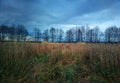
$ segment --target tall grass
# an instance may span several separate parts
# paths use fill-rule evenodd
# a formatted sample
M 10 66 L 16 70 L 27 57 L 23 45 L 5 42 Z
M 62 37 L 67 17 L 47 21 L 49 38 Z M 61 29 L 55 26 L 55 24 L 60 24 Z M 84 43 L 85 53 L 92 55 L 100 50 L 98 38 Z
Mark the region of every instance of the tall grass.
M 50 76 L 47 78 L 47 74 L 48 75 L 56 72 L 54 71 L 48 72 L 50 68 L 51 69 L 56 68 L 56 65 L 58 70 L 55 71 L 59 73 L 60 73 L 58 77 L 59 77 L 58 79 L 62 80 L 62 82 L 74 83 L 76 82 L 76 83 L 80 81 L 81 82 L 90 82 L 94 83 L 98 82 L 103 83 L 115 83 L 118 81 L 120 81 L 119 77 L 120 73 L 120 63 L 119 65 L 120 57 L 120 45 L 118 44 L 88 44 L 82 43 L 84 44 L 79 43 L 75 44 L 71 43 L 72 44 L 66 43 L 67 44 L 61 43 L 63 44 L 55 43 L 44 43 L 40 44 L 34 44 L 34 48 L 37 48 L 37 52 L 42 54 L 43 56 L 45 55 L 49 55 L 49 60 L 48 58 L 47 63 L 43 64 L 45 65 L 45 68 L 44 67 L 40 67 L 41 65 L 41 63 L 38 67 L 39 70 L 39 67 L 44 70 L 45 75 L 46 79 L 49 79 L 48 81 L 44 79 L 45 83 L 51 80 L 54 81 L 56 80 L 54 79 L 54 80 L 49 78 Z M 68 81 L 65 76 L 66 76 L 67 73 L 64 73 L 67 71 L 68 73 L 70 68 L 70 75 L 67 75 L 68 77 L 72 75 L 72 76 L 69 81 L 69 82 Z M 57 78 L 57 77 L 55 73 L 54 78 Z M 43 72 L 38 70 L 38 72 L 43 73 Z M 68 67 L 71 65 L 72 65 L 72 67 Z M 48 69 L 48 70 L 45 71 L 45 69 Z M 42 76 L 41 74 L 38 76 Z M 60 79 L 60 77 L 61 77 L 63 78 Z M 65 69 L 68 68 L 68 70 Z M 53 64 L 50 64 L 51 63 Z
M 22 83 L 28 81 L 30 81 L 32 77 L 32 67 L 34 66 L 33 63 L 33 59 L 35 55 L 35 53 L 34 53 L 32 48 L 29 44 L 23 43 L 4 43 L 0 45 L 0 83 Z
M 118 44 L 96 44 L 76 43 L 15 43 L 11 42 L 13 43 L 5 43 L 1 44 L 0 49 L 0 83 L 119 83 L 120 81 L 120 63 L 119 65 L 120 57 L 120 45 Z

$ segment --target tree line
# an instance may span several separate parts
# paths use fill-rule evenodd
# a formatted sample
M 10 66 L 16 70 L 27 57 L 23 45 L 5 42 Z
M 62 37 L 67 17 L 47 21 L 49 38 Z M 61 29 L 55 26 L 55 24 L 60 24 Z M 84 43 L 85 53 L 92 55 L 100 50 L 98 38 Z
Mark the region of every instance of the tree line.
M 72 28 L 66 31 L 65 31 L 62 29 L 52 27 L 49 29 L 47 29 L 43 31 L 40 30 L 40 28 L 34 28 L 31 34 L 30 32 L 29 32 L 24 25 L 11 26 L 5 25 L 1 24 L 3 25 L 0 25 L 0 42 L 9 41 L 27 41 L 42 42 L 46 41 L 47 42 L 109 42 L 107 43 L 116 42 L 120 42 L 120 27 L 113 26 L 106 28 L 106 30 L 104 32 L 100 31 L 99 27 L 95 27 L 91 29 L 90 27 L 86 26 L 81 26 Z

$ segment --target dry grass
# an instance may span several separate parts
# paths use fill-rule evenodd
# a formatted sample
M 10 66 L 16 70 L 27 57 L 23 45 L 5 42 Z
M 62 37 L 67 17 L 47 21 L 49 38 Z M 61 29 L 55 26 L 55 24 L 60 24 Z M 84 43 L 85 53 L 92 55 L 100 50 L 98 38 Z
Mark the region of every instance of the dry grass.
M 34 47 L 35 49 L 36 47 L 37 52 L 45 55 L 47 54 L 50 55 L 54 55 L 59 52 L 61 52 L 63 56 L 64 55 L 82 55 L 80 54 L 84 51 L 82 50 L 89 50 L 86 48 L 86 44 L 85 43 L 83 44 L 76 43 L 78 44 L 70 43 L 39 43 L 41 44 L 36 43 L 32 43 L 32 44 Z
M 33 60 L 36 54 L 34 51 L 34 50 L 30 44 L 25 43 L 21 43 L 13 42 L 15 43 L 8 42 L 10 43 L 4 43 L 0 44 L 0 83 L 22 83 L 26 81 L 30 81 L 32 78 L 32 73 L 33 69 L 32 68 L 34 67 L 33 62 Z
M 120 44 L 95 44 L 77 43 L 39 43 L 41 44 L 36 43 L 32 43 L 33 47 L 36 49 L 38 54 L 47 55 L 48 55 L 53 59 L 49 60 L 48 61 L 47 65 L 48 64 L 52 62 L 55 63 L 52 65 L 56 65 L 63 68 L 68 66 L 70 65 L 74 65 L 78 66 L 74 69 L 76 76 L 75 78 L 79 78 L 75 80 L 77 81 L 76 82 L 83 80 L 85 81 L 88 80 L 96 80 L 96 78 L 98 83 L 99 81 L 99 80 L 103 80 L 105 83 L 112 82 L 120 81 L 119 78 L 120 73 L 117 72 L 120 72 L 120 63 L 119 65 L 120 57 Z M 79 75 L 79 71 L 86 71 Z M 40 65 L 39 64 L 38 71 L 40 67 Z M 100 83 L 103 82 L 101 81 L 100 81 Z M 82 80 L 79 80 L 80 79 Z
M 65 61 L 69 61 L 69 59 L 68 55 L 69 56 L 78 57 L 79 55 L 79 58 L 85 62 L 84 58 L 85 59 L 87 59 L 87 58 L 93 61 L 94 63 L 94 60 L 100 59 L 101 65 L 109 66 L 112 65 L 117 66 L 119 65 L 120 57 L 120 44 L 94 44 L 78 43 L 39 43 L 41 44 L 36 43 L 32 43 L 33 46 L 36 50 L 38 54 L 49 55 L 54 56 L 59 54 L 63 56 L 64 58 L 62 60 L 68 59 L 68 60 Z
M 27 83 L 31 83 L 33 80 L 33 83 L 82 83 L 119 83 L 120 81 L 120 63 L 119 65 L 120 57 L 120 44 L 99 44 L 79 43 L 50 43 L 44 42 L 46 43 L 7 43 L 1 44 L 0 49 L 0 76 L 0 82 L 3 83 L 7 82 L 12 83 L 23 83 L 21 82 Z

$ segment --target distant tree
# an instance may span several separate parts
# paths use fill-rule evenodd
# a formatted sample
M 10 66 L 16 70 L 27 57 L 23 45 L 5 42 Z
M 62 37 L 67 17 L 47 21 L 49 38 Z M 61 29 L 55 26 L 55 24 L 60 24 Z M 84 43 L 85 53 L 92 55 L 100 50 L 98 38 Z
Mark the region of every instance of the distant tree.
M 15 39 L 15 34 L 16 36 L 15 32 L 16 34 L 16 30 L 15 26 L 11 26 L 9 29 L 9 39 L 12 41 L 16 40 Z
M 66 41 L 69 42 L 74 42 L 74 34 L 73 29 L 69 29 L 71 30 L 67 30 L 66 33 Z
M 24 26 L 25 25 L 18 25 L 16 29 L 17 39 L 17 41 L 25 41 L 27 36 L 29 35 L 27 34 L 29 34 L 27 30 Z
M 86 36 L 88 42 L 93 42 L 94 37 L 93 36 L 93 29 L 91 29 L 87 31 Z
M 82 41 L 86 42 L 86 40 L 87 42 L 89 38 L 87 38 L 88 36 L 89 26 L 85 25 L 87 26 L 81 26 L 82 37 Z
M 39 28 L 34 28 L 34 32 L 35 36 L 34 39 L 35 37 L 35 41 L 40 41 L 41 43 L 41 32 Z
M 99 38 L 100 32 L 98 27 L 95 27 L 95 28 L 87 30 L 86 35 L 86 40 L 89 42 L 99 42 Z
M 55 32 L 56 34 L 55 41 L 58 42 L 59 42 L 59 29 L 57 28 Z
M 110 29 L 108 27 L 105 31 L 105 42 L 110 42 Z
M 94 41 L 92 42 L 98 42 L 99 40 L 99 36 L 100 32 L 99 27 L 98 28 L 97 26 L 93 28 L 94 32 L 93 31 Z
M 53 26 L 50 30 L 50 35 L 52 43 L 53 42 L 55 41 L 56 33 L 55 27 L 54 29 Z
M 50 30 L 47 29 L 43 31 L 43 34 L 42 34 L 40 29 L 38 28 L 34 28 L 34 35 L 35 41 L 41 41 L 42 37 L 43 38 L 45 42 L 46 40 L 48 43 L 49 39 L 51 42 L 62 42 L 64 38 L 66 38 L 65 41 L 68 42 L 96 42 L 120 42 L 120 26 L 119 28 L 115 26 L 108 27 L 105 31 L 106 32 L 101 32 L 99 29 L 99 27 L 95 27 L 92 29 L 91 29 L 87 26 L 82 26 L 80 27 L 74 28 L 67 30 L 65 35 L 64 36 L 64 31 L 61 29 L 50 28 Z M 15 25 L 11 26 L 8 26 L 3 24 L 1 25 L 0 26 L 0 42 L 3 41 L 9 41 L 7 40 L 14 41 L 14 40 L 21 41 L 25 41 L 27 37 L 29 34 L 29 33 L 25 27 L 24 25 L 20 25 L 16 26 Z
M 80 28 L 76 28 L 75 34 L 76 36 L 76 42 L 82 42 L 82 32 Z
M 112 41 L 114 42 L 118 42 L 119 38 L 119 35 L 118 37 L 119 33 L 119 27 L 118 29 L 115 25 L 112 29 Z
M 119 35 L 120 31 L 119 33 L 119 28 L 116 27 L 116 26 L 112 26 L 110 27 L 105 30 L 105 36 L 106 42 L 110 42 L 108 43 L 113 42 L 118 42 L 119 40 Z
M 100 32 L 99 35 L 98 39 L 99 37 L 98 42 L 104 42 L 105 41 L 105 37 L 103 32 Z
M 6 25 L 1 25 L 0 31 L 1 35 L 0 39 L 2 40 L 0 41 L 5 41 L 5 39 L 8 33 L 8 26 Z
M 120 26 L 118 29 L 118 42 L 120 42 Z
M 44 30 L 43 35 L 44 42 L 45 41 L 49 42 L 47 41 L 49 41 L 49 30 L 48 29 Z
M 40 29 L 39 31 L 39 40 L 41 43 L 42 39 L 42 33 Z
M 1 25 L 0 28 L 0 43 L 2 40 L 2 34 Z
M 63 40 L 63 36 L 64 32 L 61 28 L 59 31 L 59 42 L 62 42 Z

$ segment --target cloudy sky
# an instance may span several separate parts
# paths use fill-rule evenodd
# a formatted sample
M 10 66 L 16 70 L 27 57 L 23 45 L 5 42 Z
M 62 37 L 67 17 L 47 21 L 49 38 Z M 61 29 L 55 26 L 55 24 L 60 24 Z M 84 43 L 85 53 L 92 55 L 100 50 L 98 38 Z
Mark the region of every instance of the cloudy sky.
M 99 26 L 100 28 L 100 29 L 104 30 L 105 28 L 113 25 L 120 26 L 120 0 L 0 0 L 0 24 L 23 24 L 29 28 L 34 27 L 38 27 L 42 29 L 44 29 L 49 28 L 53 26 L 57 28 L 61 28 L 66 29 L 77 26 L 79 26 L 83 25 L 83 26 L 87 25 L 91 27 Z

